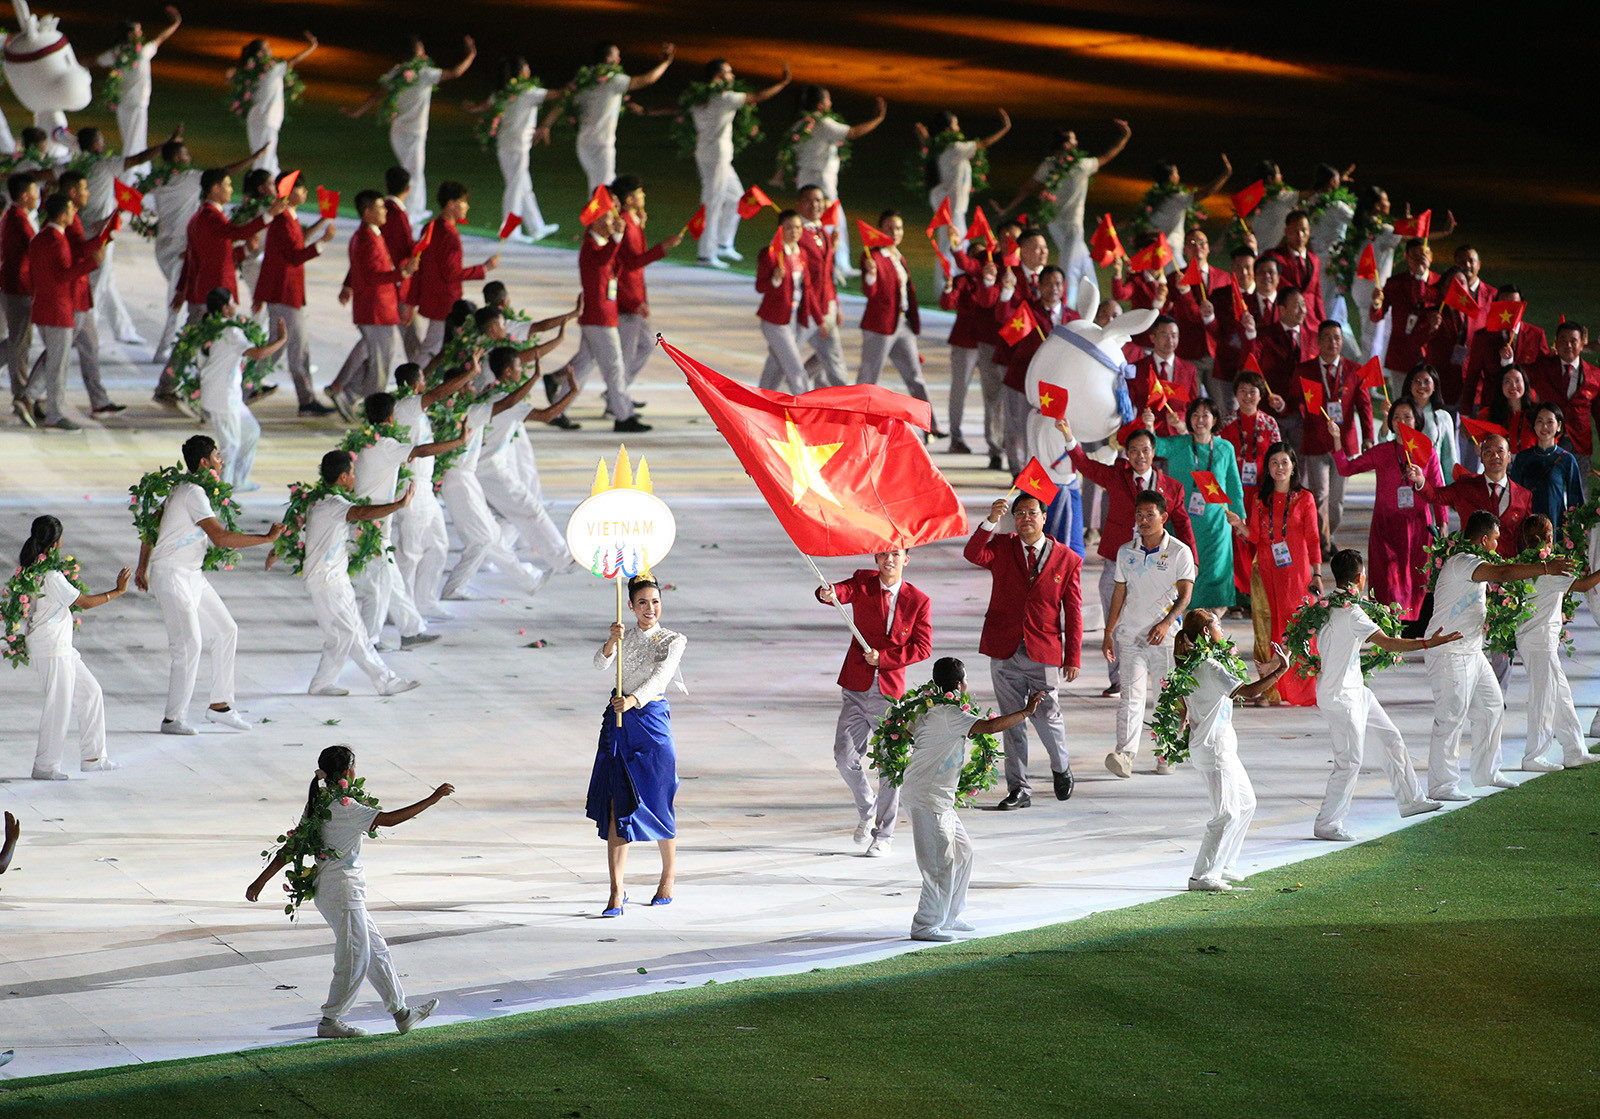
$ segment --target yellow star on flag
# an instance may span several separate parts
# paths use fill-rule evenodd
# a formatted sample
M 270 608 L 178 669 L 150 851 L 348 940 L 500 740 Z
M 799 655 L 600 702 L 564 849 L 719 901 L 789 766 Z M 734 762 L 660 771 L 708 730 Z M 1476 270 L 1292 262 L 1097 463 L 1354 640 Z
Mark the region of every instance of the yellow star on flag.
M 1509 324 L 1513 316 L 1509 311 L 1502 311 L 1500 314 L 1500 321 L 1502 325 Z
M 1205 489 L 1208 494 L 1215 495 L 1221 492 L 1220 488 L 1214 481 L 1206 484 Z
M 844 444 L 810 445 L 805 443 L 797 426 L 786 413 L 786 439 L 768 438 L 767 442 L 784 461 L 789 469 L 792 501 L 797 507 L 808 490 L 834 505 L 844 505 L 833 493 L 821 474 L 821 469 Z
M 1019 314 L 1008 324 L 1008 329 L 1014 331 L 1024 330 L 1027 324 L 1027 320 L 1023 315 Z
M 1047 409 L 1052 404 L 1053 398 L 1048 391 L 1042 391 L 1040 397 L 1041 409 Z

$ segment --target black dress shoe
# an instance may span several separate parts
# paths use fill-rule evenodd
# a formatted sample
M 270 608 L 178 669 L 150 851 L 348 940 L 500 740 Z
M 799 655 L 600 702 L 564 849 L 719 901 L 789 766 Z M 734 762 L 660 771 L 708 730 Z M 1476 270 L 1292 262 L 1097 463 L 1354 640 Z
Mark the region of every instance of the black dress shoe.
M 1004 471 L 1004 466 L 1000 456 L 990 456 L 988 462 L 988 469 L 998 471 Z
M 1102 697 L 1114 697 L 1120 695 L 1121 688 L 1119 684 L 1112 684 L 1102 691 Z
M 1075 779 L 1070 769 L 1065 772 L 1053 772 L 1054 791 L 1058 800 L 1064 801 L 1070 799 L 1075 787 Z
M 648 407 L 648 403 L 635 399 L 634 398 L 631 402 L 635 410 L 641 410 Z
M 1022 790 L 1016 790 L 1011 792 L 996 805 L 996 809 L 1000 811 L 1008 811 L 1026 808 L 1031 806 L 1031 796 L 1029 792 Z
M 297 415 L 301 417 L 318 417 L 333 414 L 337 409 L 314 400 L 299 406 Z
M 652 425 L 645 424 L 636 417 L 630 417 L 629 419 L 613 421 L 613 433 L 642 433 L 652 430 Z
M 573 431 L 581 429 L 581 424 L 573 420 L 564 413 L 563 413 L 548 421 L 549 425 L 559 429 Z
M 278 386 L 274 384 L 261 384 L 247 396 L 246 403 L 253 403 L 259 400 L 264 399 L 278 391 Z
M 969 446 L 959 439 L 952 439 L 949 449 L 949 453 L 954 454 L 971 454 Z

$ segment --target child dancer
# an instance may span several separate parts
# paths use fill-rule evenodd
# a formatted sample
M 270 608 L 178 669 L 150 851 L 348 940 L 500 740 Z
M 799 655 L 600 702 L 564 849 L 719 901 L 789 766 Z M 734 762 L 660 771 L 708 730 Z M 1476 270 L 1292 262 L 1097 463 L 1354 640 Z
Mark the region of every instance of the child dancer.
M 479 486 L 493 513 L 515 527 L 522 548 L 536 558 L 539 565 L 553 572 L 569 570 L 575 563 L 562 532 L 550 516 L 542 500 L 524 484 L 521 465 L 512 446 L 527 419 L 545 423 L 563 413 L 576 398 L 576 386 L 567 370 L 568 389 L 556 402 L 543 409 L 535 409 L 526 397 L 541 377 L 537 355 L 532 360 L 532 370 L 520 387 L 513 387 L 524 369 L 523 357 L 514 347 L 502 346 L 491 351 L 488 364 L 496 382 L 489 388 L 487 397 L 492 403 L 509 405 L 503 413 L 497 409 L 483 437 L 484 444 L 477 469 Z
M 914 940 L 942 942 L 953 941 L 955 932 L 973 932 L 975 927 L 960 918 L 971 873 L 972 845 L 955 809 L 959 778 L 968 756 L 968 740 L 983 735 L 1001 733 L 1033 716 L 1049 691 L 1034 691 L 1022 710 L 985 719 L 957 704 L 938 704 L 916 720 L 911 751 L 902 779 L 901 796 L 911 819 L 915 856 L 924 882 L 909 937 Z M 933 667 L 933 682 L 944 692 L 960 696 L 968 689 L 963 662 L 955 658 L 940 658 Z
M 1564 619 L 1562 605 L 1567 592 L 1582 594 L 1600 585 L 1600 571 L 1592 571 L 1577 579 L 1571 574 L 1552 573 L 1539 576 L 1532 583 L 1532 614 L 1517 630 L 1517 644 L 1529 674 L 1527 729 L 1522 771 L 1548 772 L 1600 761 L 1600 756 L 1588 753 L 1569 683 L 1558 656 Z M 1531 514 L 1521 523 L 1522 542 L 1527 550 L 1549 556 L 1553 542 L 1553 523 L 1543 514 Z M 1553 741 L 1563 748 L 1560 764 L 1544 759 Z
M 438 1004 L 437 998 L 409 1007 L 385 940 L 367 910 L 361 849 L 363 836 L 408 821 L 454 792 L 452 784 L 441 784 L 426 798 L 399 810 L 381 811 L 373 799 L 361 796 L 353 749 L 337 744 L 319 753 L 318 769 L 310 784 L 305 812 L 297 829 L 296 844 L 317 852 L 312 900 L 335 934 L 334 973 L 316 1036 L 323 1038 L 361 1037 L 367 1032 L 342 1021 L 365 979 L 370 981 L 395 1019 L 397 1031 L 405 1034 L 432 1014 Z M 246 891 L 247 900 L 257 902 L 263 889 L 290 860 L 282 848 Z M 309 826 L 318 833 L 309 837 L 298 833 Z
M 199 372 L 201 409 L 211 424 L 216 442 L 226 465 L 224 479 L 241 493 L 259 489 L 259 484 L 248 481 L 261 430 L 243 396 L 243 365 L 245 361 L 264 359 L 276 353 L 287 341 L 286 325 L 279 319 L 272 341 L 263 346 L 252 346 L 242 326 L 232 322 L 226 326 L 205 352 Z M 225 287 L 211 289 L 206 298 L 207 315 L 231 319 L 237 316 L 237 307 L 232 295 Z
M 102 689 L 73 645 L 73 609 L 87 609 L 104 604 L 124 594 L 130 580 L 130 569 L 120 570 L 114 590 L 91 595 L 80 591 L 64 571 L 54 567 L 44 573 L 40 591 L 29 606 L 27 649 L 30 661 L 37 663 L 43 679 L 44 703 L 32 776 L 35 780 L 68 780 L 63 764 L 70 722 L 74 717 L 79 725 L 81 769 L 85 772 L 116 769 L 119 764 L 107 758 Z M 58 558 L 63 524 L 49 515 L 36 518 L 19 557 L 19 567 L 26 569 L 44 558 Z
M 416 607 L 425 618 L 436 618 L 444 613 L 439 598 L 448 552 L 448 538 L 443 508 L 434 489 L 434 457 L 417 460 L 413 502 L 394 516 L 395 560 L 399 573 Z M 474 367 L 470 365 L 433 389 L 425 391 L 425 372 L 416 364 L 407 362 L 395 369 L 398 392 L 393 415 L 394 422 L 410 428 L 412 443 L 422 444 L 434 442 L 434 433 L 427 409 L 465 387 L 472 378 Z

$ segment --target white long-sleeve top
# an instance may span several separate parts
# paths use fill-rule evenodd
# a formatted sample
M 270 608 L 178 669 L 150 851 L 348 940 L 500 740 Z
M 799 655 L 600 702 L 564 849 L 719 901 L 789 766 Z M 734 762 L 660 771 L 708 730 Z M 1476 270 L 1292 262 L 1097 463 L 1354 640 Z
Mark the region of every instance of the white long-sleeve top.
M 647 630 L 634 627 L 626 629 L 621 644 L 623 693 L 634 697 L 641 706 L 663 697 L 669 684 L 688 693 L 678 668 L 687 644 L 686 636 L 656 625 Z M 616 654 L 606 655 L 604 643 L 594 654 L 593 662 L 597 671 L 614 668 Z

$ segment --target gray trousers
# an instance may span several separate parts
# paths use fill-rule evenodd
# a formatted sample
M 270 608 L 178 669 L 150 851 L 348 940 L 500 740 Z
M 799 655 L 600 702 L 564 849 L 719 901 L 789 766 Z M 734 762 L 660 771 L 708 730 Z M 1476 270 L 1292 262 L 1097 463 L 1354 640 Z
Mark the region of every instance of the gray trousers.
M 916 399 L 926 401 L 930 398 L 922 374 L 916 336 L 902 319 L 894 334 L 885 335 L 863 330 L 861 362 L 856 384 L 877 384 L 886 360 L 891 361 L 902 376 L 908 394 Z
M 568 365 L 580 390 L 593 370 L 598 367 L 605 382 L 607 402 L 614 420 L 623 421 L 633 418 L 634 410 L 627 388 L 621 341 L 618 328 L 594 325 L 582 325 L 580 348 Z
M 952 440 L 964 441 L 962 434 L 962 426 L 968 389 L 978 364 L 978 349 L 950 346 L 951 368 L 951 382 L 948 407 L 948 430 Z
M 628 313 L 619 313 L 618 331 L 621 345 L 626 383 L 630 388 L 654 352 L 654 335 L 651 329 L 651 322 L 648 316 Z
M 1025 394 L 1002 384 L 1000 392 L 1003 415 L 1003 443 L 1007 467 L 1013 475 L 1021 474 L 1030 459 L 1027 453 L 1027 420 L 1032 409 Z
M 1030 720 L 1049 757 L 1052 773 L 1063 773 L 1071 769 L 1061 710 L 1056 694 L 1060 679 L 1060 669 L 1034 661 L 1028 655 L 1024 646 L 1020 646 L 1009 659 L 991 658 L 991 678 L 998 708 L 1003 712 L 1022 710 L 1032 692 L 1043 690 L 1047 694 Z M 1004 731 L 1005 775 L 1008 790 L 1032 792 L 1027 775 L 1028 742 L 1025 722 Z
M 1115 586 L 1115 562 L 1103 559 L 1098 582 L 1098 590 L 1104 618 L 1109 619 L 1109 609 Z M 1117 659 L 1112 659 L 1108 664 L 1109 683 L 1114 686 L 1121 684 L 1120 663 Z M 1112 647 L 1115 651 L 1115 642 Z
M 386 388 L 393 363 L 393 347 L 397 328 L 393 325 L 359 325 L 358 329 L 365 350 L 364 370 L 343 387 L 348 391 L 353 391 L 361 398 Z
M 100 372 L 98 334 L 92 310 L 74 312 L 74 326 L 69 328 L 40 327 L 40 332 L 45 341 L 45 349 L 36 362 L 23 391 L 25 399 L 46 399 L 46 423 L 53 423 L 62 418 L 68 356 L 73 349 L 77 352 L 81 376 L 87 391 L 92 411 L 105 407 L 110 401 L 102 382 Z M 59 353 L 52 357 L 50 331 L 60 331 Z
M 835 387 L 847 384 L 847 370 L 837 324 L 832 325 L 825 336 L 817 322 L 796 329 L 797 347 L 809 346 L 814 353 L 803 362 L 811 387 Z M 781 374 L 773 357 L 770 354 L 763 368 L 762 383 L 765 384 L 768 377 L 781 378 Z M 771 387 L 776 387 L 779 379 L 774 379 Z
M 994 345 L 981 342 L 977 349 L 977 368 L 984 406 L 985 440 L 990 458 L 1003 457 L 1005 432 L 1002 396 L 1004 371 L 996 365 L 993 359 Z
M 304 407 L 315 402 L 315 392 L 311 378 L 309 356 L 309 344 L 306 329 L 304 308 L 269 302 L 266 306 L 268 320 L 267 327 L 269 337 L 275 333 L 277 320 L 284 321 L 286 332 L 286 343 L 280 351 L 293 381 L 299 406 Z
M 1323 554 L 1331 557 L 1331 537 L 1341 523 L 1346 479 L 1335 468 L 1331 454 L 1303 456 L 1300 460 L 1301 483 L 1312 493 L 1319 511 L 1326 519 L 1328 534 L 1322 541 Z
M 788 392 L 794 395 L 802 394 L 810 388 L 810 378 L 799 350 L 797 329 L 794 321 L 778 325 L 765 320 L 758 320 L 761 332 L 767 344 L 769 356 L 761 375 L 760 388 L 773 390 L 786 381 Z
M 899 803 L 899 788 L 880 782 L 875 794 L 863 766 L 870 738 L 888 707 L 888 701 L 877 688 L 860 692 L 841 688 L 842 704 L 836 727 L 834 753 L 837 769 L 852 793 L 860 821 L 875 818 L 874 837 L 887 840 L 893 837 Z
M 32 295 L 0 294 L 0 306 L 3 310 L 8 333 L 7 349 L 6 353 L 10 374 L 10 387 L 13 398 L 19 398 L 23 396 L 30 368 L 29 355 L 33 337 L 31 318 Z

